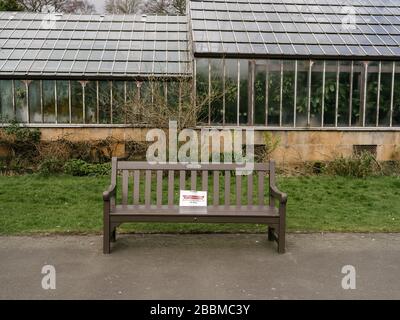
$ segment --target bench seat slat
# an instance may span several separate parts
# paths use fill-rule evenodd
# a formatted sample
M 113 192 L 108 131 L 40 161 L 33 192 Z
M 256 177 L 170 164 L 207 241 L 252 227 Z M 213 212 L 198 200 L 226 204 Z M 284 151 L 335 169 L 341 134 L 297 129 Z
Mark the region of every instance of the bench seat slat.
M 247 203 L 250 205 L 254 204 L 253 203 L 253 175 L 251 172 L 251 174 L 247 176 Z
M 240 207 L 241 206 L 242 198 L 242 175 L 236 175 L 236 206 Z
M 247 206 L 244 214 L 243 208 L 239 208 L 235 206 L 227 206 L 223 205 L 204 208 L 191 208 L 165 205 L 161 206 L 153 205 L 149 206 L 141 205 L 132 205 L 124 206 L 118 205 L 111 213 L 111 215 L 158 215 L 162 216 L 167 215 L 204 215 L 209 216 L 213 215 L 224 216 L 242 216 L 246 217 L 259 216 L 264 216 L 279 217 L 279 213 L 278 210 L 267 205 L 261 206 L 256 205 L 252 206 Z
M 253 216 L 233 215 L 229 216 L 217 215 L 183 215 L 185 214 L 177 215 L 171 215 L 167 214 L 162 216 L 158 215 L 145 214 L 143 215 L 124 215 L 113 215 L 112 218 L 115 223 L 133 222 L 154 222 L 163 223 L 167 222 L 182 223 L 236 223 L 245 224 L 267 224 L 272 227 L 276 229 L 279 224 L 279 217 L 269 216 Z
M 197 171 L 192 170 L 191 173 L 191 189 L 192 191 L 196 191 L 197 189 Z
M 124 170 L 123 172 L 122 181 L 122 204 L 126 206 L 128 203 L 128 186 L 129 172 L 128 170 Z
M 173 170 L 169 170 L 168 173 L 168 205 L 171 206 L 173 205 L 174 201 L 174 192 L 175 188 L 174 183 L 174 172 Z
M 152 174 L 151 170 L 146 170 L 145 175 L 145 203 L 146 207 L 149 207 L 151 203 L 151 178 Z
M 163 176 L 163 172 L 162 170 L 158 170 L 156 176 L 157 174 L 156 191 L 156 200 L 157 206 L 161 206 L 162 205 L 163 193 L 163 182 L 162 180 Z
M 213 206 L 218 206 L 219 204 L 219 192 L 220 194 L 219 186 L 219 182 L 220 172 L 218 171 L 214 171 L 213 174 Z
M 260 205 L 264 205 L 265 201 L 264 196 L 265 198 L 265 190 L 264 186 L 265 176 L 265 172 L 261 171 L 259 171 L 258 174 L 258 204 Z
M 182 190 L 186 190 L 186 171 L 182 170 L 180 172 L 179 185 L 179 189 Z
M 134 178 L 133 197 L 133 204 L 135 205 L 139 204 L 139 200 L 140 180 L 140 172 L 139 170 L 135 170 L 134 173 Z
M 225 206 L 229 206 L 230 204 L 230 184 L 231 186 L 230 171 L 228 170 L 226 171 L 225 172 L 225 184 L 224 188 L 225 190 L 224 202 Z
M 208 171 L 202 171 L 202 191 L 208 191 Z

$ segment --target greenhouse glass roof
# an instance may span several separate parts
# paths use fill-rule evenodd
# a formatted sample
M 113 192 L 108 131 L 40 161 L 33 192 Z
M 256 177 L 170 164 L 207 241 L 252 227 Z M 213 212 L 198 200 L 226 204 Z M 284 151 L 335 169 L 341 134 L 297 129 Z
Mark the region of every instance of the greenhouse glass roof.
M 400 59 L 400 0 L 234 0 L 217 0 L 209 1 L 191 0 L 189 8 L 193 42 L 193 49 L 195 56 L 255 57 L 338 58 L 395 59 Z
M 187 36 L 187 18 L 176 16 L 157 16 L 125 15 L 113 16 L 89 15 L 51 15 L 45 14 L 1 12 L 0 17 L 0 77 L 29 75 L 33 76 L 120 77 L 151 76 L 166 76 L 170 77 L 190 75 Z
M 190 47 L 195 57 L 257 58 L 335 59 L 400 60 L 400 0 L 189 0 L 189 16 L 95 15 L 80 15 L 0 12 L 0 77 L 94 77 L 98 78 L 173 77 L 192 76 Z

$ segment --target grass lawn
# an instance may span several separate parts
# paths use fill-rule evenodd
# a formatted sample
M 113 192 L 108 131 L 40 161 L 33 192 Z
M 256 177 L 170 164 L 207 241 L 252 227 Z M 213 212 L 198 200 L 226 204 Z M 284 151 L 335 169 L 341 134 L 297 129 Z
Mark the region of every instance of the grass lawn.
M 287 219 L 288 231 L 391 232 L 400 232 L 400 177 L 378 177 L 363 179 L 344 178 L 340 177 L 315 176 L 313 177 L 284 177 L 278 179 L 278 184 L 281 190 L 289 194 Z M 0 177 L 0 235 L 47 233 L 100 233 L 102 226 L 102 193 L 109 184 L 109 177 L 82 177 L 62 176 L 42 177 L 34 175 L 24 175 L 26 176 Z M 265 232 L 265 226 L 249 225 L 169 224 L 127 224 L 122 227 L 122 231 L 137 232 Z

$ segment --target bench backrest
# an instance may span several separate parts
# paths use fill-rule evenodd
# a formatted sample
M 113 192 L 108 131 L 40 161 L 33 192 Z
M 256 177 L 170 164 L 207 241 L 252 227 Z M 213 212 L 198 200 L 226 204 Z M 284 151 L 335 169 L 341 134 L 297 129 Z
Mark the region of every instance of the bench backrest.
M 245 198 L 246 205 L 265 205 L 265 180 L 268 174 L 270 184 L 275 182 L 275 166 L 274 161 L 254 164 L 253 174 L 247 175 L 236 175 L 234 171 L 244 167 L 238 164 L 202 164 L 201 166 L 188 168 L 186 164 L 174 163 L 158 164 L 154 165 L 146 162 L 121 161 L 113 157 L 112 166 L 111 183 L 118 186 L 118 180 L 122 180 L 122 191 L 121 195 L 122 205 L 142 204 L 146 206 L 155 205 L 159 206 L 167 204 L 171 206 L 178 204 L 176 200 L 179 196 L 179 190 L 187 190 L 208 191 L 209 195 L 209 205 L 232 205 L 241 206 Z M 256 195 L 258 201 L 253 201 Z M 212 188 L 212 194 L 209 192 Z M 232 198 L 231 190 L 234 196 Z

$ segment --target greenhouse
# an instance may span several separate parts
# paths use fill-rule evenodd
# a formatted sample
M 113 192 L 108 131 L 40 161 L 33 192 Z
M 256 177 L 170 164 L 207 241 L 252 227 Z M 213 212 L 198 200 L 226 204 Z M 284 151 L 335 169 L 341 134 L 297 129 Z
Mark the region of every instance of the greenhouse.
M 205 103 L 208 108 L 199 119 L 199 125 L 244 125 L 270 128 L 373 127 L 400 127 L 400 5 L 398 1 L 364 0 L 330 1 L 321 0 L 311 1 L 306 7 L 296 0 L 193 1 L 189 3 L 188 16 L 147 16 L 57 15 L 5 12 L 0 14 L 0 98 L 2 122 L 13 119 L 21 123 L 38 124 L 94 124 L 115 125 L 127 123 L 120 106 L 135 98 L 152 103 L 155 90 L 165 96 L 167 103 L 179 105 L 182 95 L 181 79 L 194 81 L 197 103 Z M 350 20 L 353 9 L 354 21 Z
M 202 97 L 210 96 L 206 123 L 210 125 L 248 125 L 253 126 L 301 128 L 342 127 L 400 127 L 400 2 L 375 0 L 363 1 L 310 1 L 306 6 L 295 0 L 269 1 L 190 1 L 190 19 L 193 38 L 197 92 Z M 344 23 L 351 10 L 343 10 L 345 4 L 351 5 L 356 14 L 354 25 Z
M 191 79 L 191 73 L 187 40 L 187 22 L 185 17 L 123 16 L 79 15 L 57 15 L 2 12 L 0 16 L 0 93 L 1 116 L 4 122 L 14 119 L 20 123 L 65 125 L 70 124 L 94 124 L 113 125 L 123 124 L 127 121 L 122 108 L 129 100 L 141 99 L 151 104 L 156 91 L 174 104 L 179 104 L 180 87 L 183 79 Z

